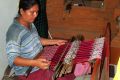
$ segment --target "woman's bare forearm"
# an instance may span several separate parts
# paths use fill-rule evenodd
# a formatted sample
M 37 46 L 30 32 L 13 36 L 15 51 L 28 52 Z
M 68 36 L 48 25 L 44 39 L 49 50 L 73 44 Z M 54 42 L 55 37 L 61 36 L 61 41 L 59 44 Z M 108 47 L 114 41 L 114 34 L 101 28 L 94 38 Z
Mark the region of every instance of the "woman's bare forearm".
M 49 61 L 44 58 L 39 58 L 34 60 L 30 59 L 28 59 L 20 57 L 16 57 L 14 61 L 14 64 L 18 66 L 30 66 L 35 67 L 35 66 L 40 68 L 43 69 L 47 69 L 50 64 L 50 61 Z
M 44 45 L 61 45 L 66 43 L 67 41 L 66 40 L 56 39 L 51 39 L 41 38 L 40 40 L 43 46 Z
M 41 38 L 40 40 L 43 46 L 44 45 L 54 45 L 56 43 L 51 39 Z
M 18 57 L 15 58 L 14 63 L 15 65 L 20 66 L 33 66 L 34 68 L 35 64 L 35 60 L 24 58 L 18 56 Z

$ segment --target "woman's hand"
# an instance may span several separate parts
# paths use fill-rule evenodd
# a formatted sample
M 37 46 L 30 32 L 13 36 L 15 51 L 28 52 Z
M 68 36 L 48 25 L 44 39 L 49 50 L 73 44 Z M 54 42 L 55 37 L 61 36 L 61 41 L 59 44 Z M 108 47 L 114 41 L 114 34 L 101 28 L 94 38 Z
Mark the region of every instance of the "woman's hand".
M 50 61 L 49 61 L 44 58 L 39 58 L 35 60 L 35 62 L 34 66 L 36 66 L 40 68 L 41 69 L 48 69 L 50 64 Z
M 66 40 L 54 40 L 55 44 L 58 45 L 63 45 L 68 41 Z

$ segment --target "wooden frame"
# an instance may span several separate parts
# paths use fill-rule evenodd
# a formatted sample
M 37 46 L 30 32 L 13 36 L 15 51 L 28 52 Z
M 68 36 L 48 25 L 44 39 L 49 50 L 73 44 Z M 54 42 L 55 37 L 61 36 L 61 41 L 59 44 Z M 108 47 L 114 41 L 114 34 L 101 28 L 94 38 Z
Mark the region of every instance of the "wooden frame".
M 93 72 L 91 76 L 91 80 L 109 80 L 109 61 L 110 51 L 110 47 L 111 33 L 111 29 L 110 28 L 111 24 L 109 23 L 108 22 L 103 35 L 105 37 L 105 41 L 103 51 L 103 55 L 101 60 L 99 59 L 96 60 L 94 67 Z

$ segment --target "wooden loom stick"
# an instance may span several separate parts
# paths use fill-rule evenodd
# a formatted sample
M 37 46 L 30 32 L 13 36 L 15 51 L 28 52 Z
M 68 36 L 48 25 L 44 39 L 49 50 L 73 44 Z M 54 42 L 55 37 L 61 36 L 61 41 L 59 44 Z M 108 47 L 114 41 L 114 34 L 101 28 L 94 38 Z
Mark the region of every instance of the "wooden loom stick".
M 68 42 L 61 56 L 60 57 L 60 58 L 57 64 L 54 69 L 55 72 L 53 76 L 53 80 L 55 80 L 58 75 L 59 77 L 59 73 L 61 72 L 59 72 L 63 65 L 63 61 L 61 64 L 61 60 L 64 55 L 66 51 L 69 46 L 69 43 L 75 40 L 75 39 L 74 35 Z

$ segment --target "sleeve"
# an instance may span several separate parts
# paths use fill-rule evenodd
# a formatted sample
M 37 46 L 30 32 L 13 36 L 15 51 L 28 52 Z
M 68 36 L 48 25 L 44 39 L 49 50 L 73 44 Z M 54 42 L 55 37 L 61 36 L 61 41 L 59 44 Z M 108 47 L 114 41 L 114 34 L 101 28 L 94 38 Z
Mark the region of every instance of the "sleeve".
M 17 42 L 13 41 L 9 41 L 8 43 L 7 41 L 6 47 L 6 51 L 8 58 L 9 65 L 12 66 L 15 64 L 13 63 L 16 57 L 20 55 L 19 52 L 20 54 L 20 46 Z

